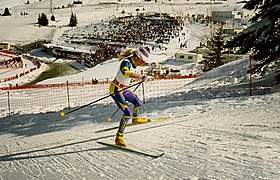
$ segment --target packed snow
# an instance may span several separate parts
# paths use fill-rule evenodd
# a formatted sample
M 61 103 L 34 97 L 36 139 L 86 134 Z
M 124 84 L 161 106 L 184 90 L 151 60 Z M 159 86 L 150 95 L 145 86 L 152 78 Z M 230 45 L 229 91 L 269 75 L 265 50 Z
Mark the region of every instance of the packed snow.
M 238 88 L 246 91 L 237 96 L 230 90 L 227 95 L 224 91 L 215 91 L 218 81 L 222 87 L 226 78 L 210 71 L 211 75 L 206 74 L 189 84 L 179 88 L 174 93 L 166 94 L 157 100 L 147 99 L 140 116 L 154 118 L 168 118 L 165 120 L 126 128 L 125 140 L 129 146 L 154 154 L 166 153 L 163 157 L 156 159 L 104 146 L 97 143 L 99 141 L 113 143 L 116 130 L 100 133 L 94 132 L 104 128 L 117 126 L 121 115 L 120 111 L 109 123 L 107 120 L 117 108 L 114 104 L 103 106 L 91 106 L 76 111 L 67 115 L 63 118 L 58 113 L 49 113 L 18 115 L 1 119 L 1 164 L 0 176 L 4 179 L 202 179 L 278 179 L 280 176 L 279 172 L 280 142 L 279 138 L 280 116 L 279 108 L 280 104 L 280 93 L 279 86 L 271 86 L 268 94 L 249 96 L 248 87 L 248 81 L 242 80 L 244 88 Z M 219 72 L 225 72 L 231 65 L 234 70 L 235 62 L 220 68 Z M 242 71 L 233 73 L 237 79 Z M 236 88 L 233 83 L 228 88 Z M 210 85 L 216 81 L 215 86 Z M 239 64 L 247 61 L 243 60 Z
M 174 91 L 163 91 L 149 92 L 148 87 L 160 81 L 149 81 L 145 83 L 147 93 L 145 103 L 141 111 L 141 116 L 153 119 L 162 118 L 166 120 L 126 128 L 125 141 L 130 147 L 154 154 L 166 153 L 161 157 L 156 159 L 106 146 L 96 143 L 100 141 L 113 143 L 115 138 L 116 130 L 100 133 L 94 133 L 100 129 L 117 126 L 122 115 L 120 111 L 108 123 L 107 119 L 117 110 L 113 102 L 100 106 L 94 105 L 83 108 L 61 117 L 59 112 L 46 111 L 32 105 L 33 111 L 42 112 L 38 114 L 28 113 L 22 113 L 0 119 L 0 179 L 162 179 L 280 179 L 280 157 L 280 89 L 272 75 L 264 78 L 254 79 L 252 85 L 253 93 L 250 97 L 248 67 L 249 69 L 249 59 L 244 58 L 224 65 L 207 73 L 196 79 L 190 79 L 182 81 L 173 81 Z M 75 82 L 83 78 L 88 80 L 94 77 L 113 77 L 115 73 L 118 62 L 113 59 L 84 72 L 74 75 L 46 80 L 41 84 L 61 83 L 67 80 Z M 174 54 L 179 46 L 175 45 L 176 39 L 168 45 L 168 52 L 152 52 L 152 57 L 150 61 L 164 61 Z M 43 31 L 35 35 L 19 36 L 12 38 L 8 34 L 14 31 L 14 26 L 8 25 L 4 28 L 0 27 L 0 33 L 7 32 L 1 39 L 24 41 L 41 36 Z M 89 16 L 88 7 L 80 7 L 85 17 Z M 201 26 L 192 25 L 188 28 L 198 28 L 196 32 L 203 30 Z M 12 5 L 13 1 L 4 1 L 4 5 Z M 21 21 L 23 25 L 35 20 Z M 58 39 L 61 36 L 52 34 L 51 37 Z M 55 98 L 57 94 L 52 94 L 44 93 Z M 104 18 L 105 14 L 99 14 L 100 19 Z M 97 100 L 88 95 L 90 101 Z M 87 4 L 96 2 L 88 0 Z M 0 95 L 6 92 L 0 90 Z M 62 110 L 68 113 L 68 108 Z M 23 29 L 27 26 L 19 25 Z M 58 1 L 63 4 L 67 1 Z M 4 19 L 0 18 L 1 25 Z M 6 32 L 5 28 L 11 30 Z M 5 23 L 9 22 L 8 17 Z M 57 108 L 54 104 L 53 109 Z

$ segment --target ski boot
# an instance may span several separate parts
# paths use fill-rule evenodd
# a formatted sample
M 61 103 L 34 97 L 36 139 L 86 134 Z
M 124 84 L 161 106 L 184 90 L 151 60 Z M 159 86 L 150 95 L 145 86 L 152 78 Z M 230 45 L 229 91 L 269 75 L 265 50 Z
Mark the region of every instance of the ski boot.
M 140 124 L 150 122 L 152 121 L 148 118 L 137 117 L 133 117 L 132 120 L 132 124 Z
M 123 139 L 124 135 L 125 134 L 121 133 L 118 132 L 116 136 L 115 143 L 116 145 L 126 147 L 127 146 L 124 141 L 124 137 Z
M 147 118 L 143 118 L 139 117 L 138 116 L 140 112 L 140 110 L 141 108 L 137 106 L 134 106 L 133 109 L 133 111 L 132 124 L 138 124 L 150 122 L 151 120 Z

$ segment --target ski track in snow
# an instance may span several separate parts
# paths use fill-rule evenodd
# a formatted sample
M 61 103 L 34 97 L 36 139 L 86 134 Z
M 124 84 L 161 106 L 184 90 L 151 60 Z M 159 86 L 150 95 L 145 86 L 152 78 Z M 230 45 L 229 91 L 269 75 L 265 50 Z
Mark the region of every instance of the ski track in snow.
M 255 178 L 260 179 L 264 178 L 275 179 L 279 177 L 280 137 L 269 134 L 274 132 L 279 133 L 279 122 L 268 121 L 265 117 L 269 115 L 270 119 L 279 119 L 279 103 L 270 104 L 260 103 L 246 105 L 240 101 L 230 105 L 236 107 L 218 105 L 218 112 L 212 109 L 211 105 L 205 107 L 205 111 L 192 113 L 188 116 L 127 128 L 126 135 L 127 143 L 133 146 L 155 154 L 165 152 L 163 157 L 155 159 L 100 145 L 96 141 L 114 141 L 115 131 L 100 133 L 93 133 L 104 126 L 103 124 L 86 124 L 78 127 L 41 137 L 41 143 L 30 137 L 15 138 L 8 146 L 8 141 L 1 146 L 1 167 L 0 174 L 3 179 L 10 172 L 16 172 L 9 177 L 24 179 L 76 179 L 152 179 L 182 179 L 186 178 L 233 179 L 246 179 Z M 252 111 L 251 106 L 257 106 L 258 111 Z M 65 141 L 61 136 L 66 136 L 70 139 Z M 258 120 L 248 118 L 255 115 Z M 19 151 L 23 154 L 13 156 Z M 35 141 L 34 149 L 30 144 Z M 4 153 L 12 155 L 5 157 Z M 217 99 L 212 101 L 217 104 Z M 249 99 L 244 101 L 253 101 Z
M 99 179 L 103 180 L 112 179 L 190 179 L 279 179 L 280 175 L 280 98 L 279 85 L 275 87 L 276 92 L 263 93 L 259 91 L 261 95 L 248 96 L 248 79 L 245 73 L 248 69 L 248 59 L 233 62 L 225 67 L 218 68 L 191 83 L 183 80 L 185 84 L 169 84 L 177 90 L 170 90 L 168 86 L 153 92 L 149 92 L 151 96 L 160 97 L 156 103 L 149 99 L 142 109 L 142 115 L 153 118 L 160 117 L 175 116 L 164 121 L 151 123 L 127 128 L 125 135 L 126 142 L 132 147 L 155 154 L 165 152 L 164 156 L 156 159 L 97 144 L 98 141 L 114 142 L 116 130 L 101 133 L 94 132 L 107 127 L 116 126 L 121 115 L 117 114 L 111 122 L 105 122 L 107 117 L 111 116 L 116 107 L 110 105 L 103 107 L 89 107 L 69 115 L 64 119 L 60 119 L 53 113 L 30 114 L 18 115 L 7 118 L 1 118 L 0 125 L 0 180 L 61 179 Z M 16 28 L 7 22 L 26 24 L 30 21 L 28 17 L 18 18 L 14 21 L 9 16 L 0 21 L 11 27 L 8 33 L 7 28 L 2 28 L 3 35 L 22 42 L 40 37 L 51 38 L 58 40 L 64 29 L 59 30 L 21 26 Z M 188 32 L 186 37 L 191 49 L 196 46 L 209 28 L 195 24 L 187 26 Z M 99 11 L 89 12 L 87 7 L 80 7 L 84 9 L 78 13 L 81 23 L 87 24 L 92 19 L 82 22 L 83 18 L 99 19 L 103 19 L 108 16 L 110 7 L 104 8 L 104 14 Z M 173 39 L 167 51 L 156 52 L 154 57 L 166 59 L 178 50 L 178 39 Z M 197 7 L 186 5 L 188 13 L 208 11 L 208 5 Z M 271 89 L 263 82 L 254 84 L 254 91 L 263 88 Z M 228 91 L 220 91 L 219 87 L 227 84 Z M 145 8 L 157 9 L 160 7 L 146 4 Z M 9 1 L 5 0 L 5 4 L 18 4 L 15 0 Z M 38 12 L 31 12 L 29 17 L 38 17 Z M 233 0 L 231 0 L 232 10 L 243 5 L 233 5 Z M 60 11 L 62 16 L 68 16 L 68 12 Z M 81 80 L 79 76 L 68 78 L 68 79 Z M 89 72 L 88 77 L 96 76 L 93 72 Z M 123 4 L 123 8 L 127 10 L 132 8 Z M 30 30 L 37 30 L 33 33 L 23 34 Z M 214 9 L 220 8 L 224 5 L 216 5 Z M 63 21 L 59 21 L 60 25 L 67 24 Z M 43 107 L 39 112 L 45 112 Z M 167 8 L 164 3 L 162 9 Z M 188 114 L 188 116 L 179 116 L 183 114 Z M 62 77 L 61 82 L 66 82 Z M 60 1 L 63 5 L 67 3 Z M 49 80 L 55 82 L 60 80 Z M 93 3 L 97 1 L 87 1 Z
M 122 113 L 117 113 L 111 122 L 104 122 L 117 108 L 113 105 L 89 107 L 68 115 L 63 120 L 54 113 L 44 113 L 37 115 L 18 115 L 1 119 L 0 170 L 0 179 L 196 179 L 200 178 L 211 179 L 278 179 L 280 175 L 279 171 L 280 157 L 280 128 L 280 97 L 276 85 L 273 92 L 263 95 L 248 96 L 246 92 L 237 96 L 230 94 L 235 91 L 234 84 L 228 94 L 210 89 L 209 84 L 220 80 L 213 77 L 207 80 L 203 77 L 194 83 L 190 81 L 180 82 L 185 85 L 174 84 L 175 91 L 168 91 L 167 87 L 161 90 L 167 92 L 155 102 L 149 98 L 141 111 L 142 116 L 153 118 L 164 117 L 169 117 L 164 120 L 127 128 L 125 135 L 126 142 L 132 147 L 155 154 L 165 152 L 164 156 L 156 159 L 104 146 L 97 143 L 98 141 L 113 142 L 115 137 L 116 130 L 100 133 L 94 133 L 98 130 L 117 125 Z M 196 85 L 203 82 L 204 86 L 200 87 Z M 230 64 L 217 70 L 226 69 Z M 243 61 L 239 61 L 242 66 Z

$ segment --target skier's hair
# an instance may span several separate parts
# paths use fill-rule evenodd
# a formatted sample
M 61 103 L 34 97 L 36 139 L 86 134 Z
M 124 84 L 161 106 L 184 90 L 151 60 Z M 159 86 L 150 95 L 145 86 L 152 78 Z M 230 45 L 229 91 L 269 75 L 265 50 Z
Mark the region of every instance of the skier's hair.
M 127 49 L 122 52 L 120 54 L 118 58 L 119 62 L 120 61 L 124 59 L 129 56 L 133 55 L 133 54 L 135 50 L 136 49 Z

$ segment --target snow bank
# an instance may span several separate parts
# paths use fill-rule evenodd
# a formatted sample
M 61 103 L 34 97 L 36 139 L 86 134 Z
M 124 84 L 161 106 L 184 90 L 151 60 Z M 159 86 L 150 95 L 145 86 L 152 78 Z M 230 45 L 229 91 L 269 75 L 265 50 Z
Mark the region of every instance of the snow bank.
M 207 72 L 203 75 L 198 78 L 188 85 L 194 86 L 192 87 L 212 86 L 220 86 L 234 84 L 246 82 L 248 82 L 249 78 L 249 74 L 247 73 L 249 69 L 249 59 L 240 59 L 242 60 L 237 60 L 226 64 L 214 69 L 211 71 Z

